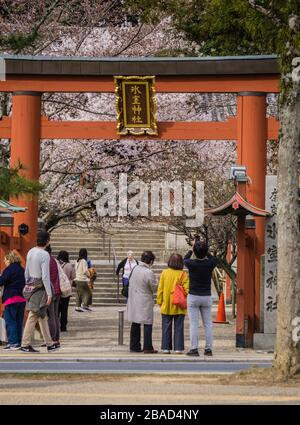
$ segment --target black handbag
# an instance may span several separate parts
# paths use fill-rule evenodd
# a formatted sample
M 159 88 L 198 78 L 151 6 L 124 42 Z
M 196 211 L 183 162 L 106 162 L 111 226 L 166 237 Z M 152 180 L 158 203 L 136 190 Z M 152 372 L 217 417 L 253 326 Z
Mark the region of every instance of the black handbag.
M 128 298 L 129 290 L 129 285 L 123 285 L 121 292 L 122 296 L 125 296 L 123 297 Z
M 121 292 L 122 296 L 123 296 L 128 299 L 129 293 L 129 282 L 132 275 L 133 271 L 134 270 L 136 266 L 131 270 L 131 272 L 128 279 L 128 283 L 124 283 L 124 280 L 123 282 L 123 286 Z

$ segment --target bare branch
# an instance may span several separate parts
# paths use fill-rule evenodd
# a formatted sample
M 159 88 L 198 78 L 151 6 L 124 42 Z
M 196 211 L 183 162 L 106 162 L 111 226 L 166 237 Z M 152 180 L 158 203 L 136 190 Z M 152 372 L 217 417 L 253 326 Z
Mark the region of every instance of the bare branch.
M 132 37 L 125 47 L 123 48 L 118 52 L 113 55 L 114 56 L 118 56 L 122 54 L 125 51 L 132 45 L 134 40 L 140 33 L 144 25 L 143 22 L 139 27 L 137 31 Z
M 112 236 L 112 232 L 111 234 L 110 232 L 105 230 L 101 225 L 97 226 L 94 225 L 87 227 L 87 225 L 80 225 L 79 223 L 73 222 L 65 222 L 61 223 L 58 223 L 54 226 L 48 229 L 49 234 L 50 233 L 59 228 L 69 226 L 76 227 L 82 230 L 87 230 L 90 232 L 91 230 L 96 231 L 97 231 L 105 236 L 105 235 Z
M 114 168 L 116 167 L 129 165 L 138 162 L 143 161 L 148 158 L 158 154 L 161 153 L 165 152 L 169 150 L 167 147 L 166 149 L 162 149 L 148 154 L 148 155 L 131 160 L 121 163 L 99 167 L 90 167 L 89 166 L 88 171 L 97 171 Z M 79 172 L 70 172 L 62 170 L 57 170 L 47 169 L 43 171 L 44 173 L 49 172 L 66 175 L 70 175 L 79 174 Z M 82 172 L 86 172 L 88 170 L 82 170 Z M 78 157 L 77 160 L 78 162 Z
M 42 18 L 36 25 L 34 29 L 34 32 L 37 32 L 54 10 L 61 2 L 61 0 L 55 0 L 52 4 L 46 11 Z
M 271 20 L 271 22 L 277 26 L 286 26 L 287 24 L 283 22 L 281 18 L 275 14 L 272 10 L 266 8 L 261 5 L 257 4 L 256 0 L 248 0 L 249 5 L 255 10 L 257 11 L 270 20 Z
M 55 214 L 52 210 L 47 213 L 43 218 L 44 222 L 45 221 L 53 215 L 55 215 L 57 222 L 63 219 L 77 214 L 82 211 L 86 209 L 90 209 L 93 203 L 97 201 L 98 197 L 97 198 L 93 198 L 87 201 L 80 204 L 77 204 L 64 210 L 59 211 L 55 210 Z
M 68 107 L 73 108 L 80 111 L 89 113 L 94 115 L 103 116 L 115 117 L 115 114 L 103 113 L 99 112 L 86 108 L 81 107 L 81 106 L 71 104 L 73 103 L 71 102 L 77 99 L 71 99 L 70 102 L 55 100 L 48 99 L 43 101 L 46 103 L 61 105 L 63 107 L 48 115 L 49 118 L 54 116 L 61 112 L 66 108 Z

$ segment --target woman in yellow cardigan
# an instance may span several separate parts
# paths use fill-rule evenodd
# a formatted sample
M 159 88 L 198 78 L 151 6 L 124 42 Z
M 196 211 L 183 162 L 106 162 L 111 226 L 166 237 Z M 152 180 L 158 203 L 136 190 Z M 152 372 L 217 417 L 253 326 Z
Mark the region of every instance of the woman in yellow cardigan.
M 180 254 L 172 254 L 168 262 L 168 268 L 161 273 L 159 285 L 157 293 L 157 304 L 161 306 L 162 322 L 162 352 L 166 354 L 170 354 L 170 350 L 172 350 L 172 323 L 174 319 L 174 349 L 176 354 L 182 354 L 184 349 L 184 320 L 187 310 L 172 304 L 172 299 L 176 283 L 181 280 L 184 289 L 186 294 L 188 293 L 189 285 L 189 280 L 187 274 L 183 269 L 184 265 L 183 259 Z

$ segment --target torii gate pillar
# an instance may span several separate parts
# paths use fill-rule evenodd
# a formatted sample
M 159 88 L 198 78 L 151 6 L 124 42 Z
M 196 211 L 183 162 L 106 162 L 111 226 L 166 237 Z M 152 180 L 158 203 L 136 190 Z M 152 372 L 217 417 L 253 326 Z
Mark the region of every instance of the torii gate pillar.
M 266 110 L 266 94 L 261 92 L 239 92 L 237 102 L 238 136 L 237 145 L 238 165 L 244 165 L 247 169 L 247 174 L 251 179 L 246 189 L 246 197 L 247 201 L 259 208 L 265 210 L 265 192 L 267 127 Z M 250 260 L 244 259 L 238 262 L 238 281 L 244 277 L 247 281 L 247 276 L 254 277 L 254 331 L 259 331 L 260 321 L 260 261 L 261 257 L 264 253 L 265 243 L 265 218 L 255 217 L 255 240 L 253 241 L 255 248 L 254 271 Z M 237 297 L 237 309 L 238 313 L 237 322 L 237 346 L 243 346 L 244 324 L 244 311 L 245 303 L 253 300 L 245 300 L 245 295 L 241 295 Z
M 15 91 L 12 97 L 12 117 L 11 140 L 11 156 L 10 163 L 11 167 L 18 165 L 19 161 L 26 167 L 22 174 L 28 179 L 39 180 L 40 145 L 41 127 L 41 93 L 32 91 Z M 27 208 L 26 212 L 22 213 L 21 212 L 16 215 L 14 228 L 16 232 L 21 223 L 29 225 L 29 233 L 21 237 L 20 252 L 23 261 L 25 260 L 28 250 L 32 248 L 36 243 L 38 208 L 38 198 L 27 195 L 13 200 L 14 204 L 22 206 Z

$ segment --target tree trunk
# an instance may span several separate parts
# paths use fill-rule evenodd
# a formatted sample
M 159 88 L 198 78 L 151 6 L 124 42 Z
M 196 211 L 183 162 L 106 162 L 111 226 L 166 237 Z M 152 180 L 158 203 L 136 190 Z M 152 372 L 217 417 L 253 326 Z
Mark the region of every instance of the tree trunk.
M 222 258 L 224 259 L 219 259 L 222 267 L 231 280 L 231 288 L 232 308 L 232 317 L 236 319 L 236 294 L 237 276 L 235 272 L 232 268 L 230 264 L 228 263 L 226 258 Z
M 233 282 L 235 282 L 237 277 L 236 273 L 232 268 L 232 267 L 227 261 L 225 258 L 222 258 L 218 257 L 221 266 L 225 272 Z
M 275 369 L 284 379 L 296 374 L 300 369 L 300 343 L 295 335 L 295 318 L 300 318 L 300 280 L 299 251 L 300 247 L 299 226 L 298 187 L 299 182 L 298 169 L 300 126 L 300 87 L 295 85 L 287 94 L 281 108 L 280 117 L 281 126 L 278 162 L 278 208 L 277 212 L 278 226 L 278 282 L 276 350 L 274 362 Z

